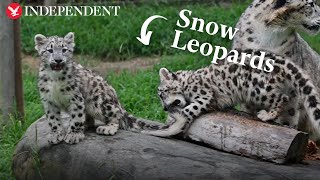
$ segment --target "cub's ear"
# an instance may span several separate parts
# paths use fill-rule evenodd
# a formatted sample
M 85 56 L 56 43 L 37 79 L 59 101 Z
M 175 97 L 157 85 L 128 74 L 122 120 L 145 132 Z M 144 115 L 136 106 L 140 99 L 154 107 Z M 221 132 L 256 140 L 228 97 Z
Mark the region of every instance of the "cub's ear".
M 74 45 L 74 33 L 73 32 L 69 32 L 64 38 L 65 42 L 69 43 L 67 44 L 72 44 L 73 47 Z
M 44 44 L 47 40 L 47 39 L 44 35 L 40 34 L 36 34 L 38 35 L 35 35 L 34 39 L 36 47 L 35 45 L 35 49 L 38 50 L 38 47 Z
M 274 0 L 274 4 L 275 4 L 273 8 L 276 9 L 278 9 L 282 7 L 286 4 L 288 0 Z
M 162 82 L 170 80 L 171 74 L 166 68 L 161 68 L 159 71 L 160 81 Z

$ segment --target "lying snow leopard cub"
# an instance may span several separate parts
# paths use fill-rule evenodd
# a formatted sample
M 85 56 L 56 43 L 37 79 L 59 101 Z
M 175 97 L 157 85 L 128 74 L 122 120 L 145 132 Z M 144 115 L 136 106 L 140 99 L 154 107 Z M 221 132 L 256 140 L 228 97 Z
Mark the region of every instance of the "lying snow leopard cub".
M 41 98 L 48 121 L 51 128 L 50 138 L 49 143 L 56 144 L 63 140 L 67 143 L 74 144 L 84 139 L 84 125 L 86 116 L 103 121 L 107 124 L 96 129 L 97 134 L 114 135 L 120 128 L 134 131 L 146 128 L 156 129 L 161 127 L 157 125 L 149 124 L 145 121 L 136 119 L 125 111 L 119 102 L 118 98 L 114 89 L 109 85 L 102 78 L 91 71 L 84 68 L 80 65 L 72 61 L 74 46 L 74 34 L 70 32 L 64 37 L 53 36 L 49 37 L 39 34 L 35 36 L 35 48 L 40 56 L 41 60 L 39 75 L 38 86 Z M 70 125 L 65 135 L 64 134 L 60 118 L 61 111 L 67 112 L 71 115 Z
M 162 102 L 164 109 L 169 112 L 175 121 L 170 123 L 170 126 L 156 131 L 143 131 L 142 133 L 158 136 L 171 136 L 187 130 L 194 119 L 207 112 L 219 111 L 227 107 L 232 107 L 241 102 L 258 108 L 257 117 L 263 121 L 273 120 L 277 119 L 278 122 L 283 124 L 287 123 L 294 128 L 297 125 L 298 117 L 292 119 L 282 118 L 284 107 L 290 102 L 291 98 L 296 97 L 304 106 L 312 124 L 319 134 L 320 130 L 320 100 L 315 88 L 309 77 L 298 67 L 290 61 L 280 56 L 277 56 L 271 53 L 266 53 L 266 59 L 275 59 L 274 70 L 270 73 L 252 68 L 249 66 L 244 66 L 236 64 L 229 64 L 217 66 L 213 64 L 207 67 L 194 71 L 180 71 L 172 73 L 164 68 L 160 69 L 160 84 L 158 90 L 158 94 Z M 296 92 L 287 93 L 284 89 L 288 85 L 292 87 Z M 260 55 L 259 51 L 246 50 L 246 53 L 252 53 L 252 55 Z M 294 111 L 299 111 L 299 109 L 294 109 Z M 289 120 L 291 122 L 284 122 Z

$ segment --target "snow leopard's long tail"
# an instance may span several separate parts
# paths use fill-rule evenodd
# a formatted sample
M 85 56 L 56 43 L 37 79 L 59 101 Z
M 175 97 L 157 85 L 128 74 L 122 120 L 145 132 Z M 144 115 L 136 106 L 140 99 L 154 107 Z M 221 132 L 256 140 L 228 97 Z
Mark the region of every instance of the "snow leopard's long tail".
M 299 67 L 290 61 L 285 60 L 283 59 L 275 62 L 275 66 L 281 66 L 279 67 L 283 69 L 284 74 L 284 78 L 285 78 L 291 82 L 293 88 L 295 88 L 303 101 L 304 109 L 305 109 L 307 113 L 309 118 L 308 118 L 310 122 L 317 134 L 320 134 L 320 101 L 319 94 L 312 81 L 310 77 Z
M 181 132 L 185 124 L 187 119 L 179 113 L 174 113 L 171 115 L 174 121 L 164 124 L 157 122 L 136 117 L 127 113 L 125 119 L 124 117 L 125 120 L 120 123 L 120 128 L 123 129 L 135 132 L 139 132 L 143 134 L 146 134 L 155 136 L 166 137 L 170 136 L 175 135 Z
M 123 120 L 120 124 L 120 128 L 123 129 L 136 132 L 140 132 L 144 130 L 158 130 L 166 127 L 166 125 L 161 123 L 150 120 L 139 118 L 132 115 L 128 113 L 125 114 L 124 121 Z
M 167 137 L 171 136 L 176 135 L 183 131 L 183 127 L 184 128 L 187 121 L 187 119 L 185 116 L 178 112 L 174 113 L 173 113 L 170 115 L 173 120 L 175 120 L 171 122 L 166 125 L 161 127 L 157 130 L 145 130 L 141 131 L 141 133 L 156 136 L 163 137 Z

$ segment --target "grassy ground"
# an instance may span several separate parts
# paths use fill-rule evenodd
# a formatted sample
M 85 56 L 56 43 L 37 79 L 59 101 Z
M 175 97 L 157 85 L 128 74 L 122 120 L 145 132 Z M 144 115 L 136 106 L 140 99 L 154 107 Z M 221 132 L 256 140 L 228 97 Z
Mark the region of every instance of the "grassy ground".
M 192 11 L 192 17 L 196 17 L 201 18 L 208 22 L 212 21 L 234 27 L 239 17 L 251 1 L 245 3 L 235 3 L 227 7 L 209 6 L 205 4 L 187 5 L 173 6 L 159 5 L 122 6 L 118 17 L 113 17 L 55 17 L 27 17 L 23 16 L 21 21 L 22 25 L 21 35 L 23 52 L 27 54 L 34 54 L 34 45 L 33 36 L 39 33 L 45 33 L 45 35 L 58 35 L 62 36 L 71 31 L 75 32 L 77 45 L 76 50 L 76 54 L 85 54 L 95 56 L 107 60 L 124 60 L 130 58 L 139 56 L 162 55 L 172 55 L 180 52 L 179 50 L 170 48 L 174 38 L 175 29 L 182 30 L 176 26 L 176 22 L 179 18 L 179 11 L 183 9 L 188 9 Z M 187 29 L 183 29 L 184 33 L 181 37 L 181 41 L 190 40 L 191 38 L 199 40 L 201 42 L 207 42 L 224 46 L 228 46 L 229 40 L 223 39 L 218 35 L 210 36 L 205 33 L 201 33 Z M 162 19 L 154 20 L 147 29 L 153 31 L 151 42 L 150 46 L 145 46 L 135 39 L 140 35 L 140 29 L 143 22 L 149 17 L 156 14 L 167 17 L 168 21 Z M 313 37 L 305 36 L 308 41 L 312 42 L 314 48 L 320 47 L 320 36 Z
M 77 37 L 82 37 L 76 39 L 77 44 L 76 53 L 82 53 L 110 59 L 124 59 L 137 56 L 159 55 L 174 54 L 179 51 L 169 47 L 171 46 L 175 32 L 174 29 L 181 29 L 176 27 L 176 22 L 179 18 L 178 12 L 183 9 L 188 9 L 192 11 L 192 15 L 196 17 L 200 17 L 206 20 L 207 22 L 212 21 L 219 22 L 231 26 L 235 24 L 242 11 L 246 8 L 247 4 L 236 5 L 231 8 L 223 8 L 214 6 L 202 5 L 167 6 L 163 5 L 159 6 L 152 5 L 146 6 L 122 6 L 118 17 L 36 17 L 22 17 L 22 48 L 24 52 L 29 54 L 34 52 L 34 45 L 33 38 L 35 34 L 42 33 L 46 33 L 46 35 L 65 35 L 67 32 L 74 31 Z M 140 30 L 141 26 L 146 19 L 155 14 L 161 15 L 167 17 L 168 21 L 159 19 L 154 21 L 149 25 L 148 29 L 154 32 L 149 46 L 145 46 L 135 39 L 140 35 Z M 212 37 L 205 34 L 189 30 L 184 32 L 183 41 L 191 37 L 206 42 L 210 42 L 214 43 L 219 42 L 223 47 L 229 41 L 221 39 L 218 35 Z
M 136 56 L 163 55 L 159 64 L 155 65 L 153 69 L 132 73 L 125 71 L 118 73 L 110 73 L 107 78 L 109 83 L 115 88 L 122 103 L 129 112 L 137 116 L 161 121 L 164 120 L 165 116 L 156 93 L 157 86 L 159 82 L 158 71 L 161 67 L 166 67 L 171 70 L 188 69 L 195 69 L 209 64 L 210 60 L 186 52 L 182 54 L 175 50 L 169 47 L 173 39 L 175 26 L 175 22 L 178 18 L 178 11 L 186 8 L 192 10 L 194 16 L 203 18 L 208 21 L 213 21 L 227 25 L 234 26 L 238 18 L 247 5 L 248 4 L 234 5 L 228 8 L 214 7 L 210 7 L 203 5 L 191 5 L 180 7 L 152 6 L 131 7 L 122 7 L 120 16 L 116 18 L 82 17 L 59 17 L 55 18 L 41 17 L 22 17 L 22 39 L 23 51 L 28 54 L 34 54 L 33 36 L 38 33 L 42 32 L 51 35 L 63 35 L 70 31 L 76 32 L 76 42 L 77 44 L 76 53 L 81 54 L 86 54 L 100 58 L 123 59 Z M 25 106 L 26 116 L 24 125 L 14 120 L 8 125 L 0 128 L 0 179 L 13 179 L 11 172 L 11 166 L 12 154 L 15 146 L 29 125 L 43 115 L 43 112 L 36 86 L 36 73 L 24 67 L 24 82 Z M 163 15 L 168 18 L 168 22 L 161 20 L 153 22 L 148 28 L 154 31 L 150 46 L 144 46 L 134 38 L 139 35 L 141 25 L 146 18 L 155 14 Z M 198 33 L 188 30 L 186 30 L 181 41 L 188 39 L 194 38 L 204 42 L 209 42 L 213 44 L 229 47 L 231 42 L 227 40 L 222 39 L 218 36 L 208 36 L 203 33 Z M 320 36 L 313 38 L 308 37 L 308 41 L 314 48 L 319 47 Z M 121 16 L 126 17 L 131 18 L 121 18 Z

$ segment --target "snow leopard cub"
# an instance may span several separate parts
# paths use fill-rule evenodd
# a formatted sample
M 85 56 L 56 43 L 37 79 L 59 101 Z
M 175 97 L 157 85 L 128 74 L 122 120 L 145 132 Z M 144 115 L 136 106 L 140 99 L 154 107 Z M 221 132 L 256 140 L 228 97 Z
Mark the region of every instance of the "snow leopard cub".
M 49 37 L 39 34 L 36 35 L 34 39 L 36 44 L 35 49 L 37 50 L 41 60 L 39 72 L 38 86 L 42 102 L 51 130 L 49 143 L 56 144 L 64 140 L 67 143 L 74 144 L 84 139 L 84 124 L 86 115 L 90 119 L 97 119 L 103 121 L 106 125 L 97 127 L 96 131 L 98 134 L 113 135 L 117 132 L 119 128 L 127 130 L 138 131 L 144 128 L 158 129 L 160 126 L 144 120 L 136 118 L 128 114 L 121 105 L 114 89 L 101 77 L 89 70 L 83 67 L 72 60 L 75 45 L 74 40 L 74 34 L 71 32 L 64 37 L 53 36 Z M 61 116 L 62 111 L 69 113 L 71 117 L 70 124 L 65 135 L 62 127 Z
M 284 112 L 285 106 L 289 103 L 302 103 L 309 117 L 311 123 L 319 135 L 320 129 L 320 101 L 318 93 L 314 85 L 308 76 L 304 71 L 289 60 L 271 53 L 267 53 L 265 58 L 275 60 L 273 72 L 268 72 L 237 64 L 227 64 L 218 66 L 213 64 L 207 67 L 193 71 L 184 71 L 170 72 L 164 68 L 160 69 L 160 84 L 158 90 L 158 94 L 165 110 L 173 117 L 174 121 L 169 124 L 169 126 L 159 130 L 151 131 L 142 131 L 142 133 L 158 136 L 171 136 L 187 130 L 191 123 L 199 116 L 204 113 L 222 110 L 227 107 L 233 107 L 239 103 L 244 103 L 248 105 L 257 107 L 259 110 L 256 116 L 263 121 L 273 120 L 277 119 L 280 124 L 288 124 L 292 127 L 296 127 L 298 123 L 300 109 L 293 109 L 288 113 L 293 116 L 290 119 L 284 116 L 289 112 Z M 246 50 L 246 54 L 256 55 L 260 56 L 261 51 Z M 287 86 L 291 86 L 294 92 L 286 92 Z M 299 102 L 289 102 L 293 98 L 298 99 Z

